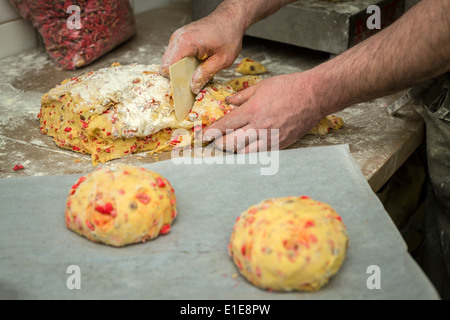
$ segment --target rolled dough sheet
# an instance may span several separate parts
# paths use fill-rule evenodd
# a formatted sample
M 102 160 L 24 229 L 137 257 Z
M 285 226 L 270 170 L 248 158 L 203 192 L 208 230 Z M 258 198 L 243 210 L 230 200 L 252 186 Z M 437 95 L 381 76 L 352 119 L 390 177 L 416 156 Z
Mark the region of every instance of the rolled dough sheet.
M 276 175 L 261 175 L 261 168 L 268 168 L 268 164 L 250 164 L 249 155 L 232 155 L 226 160 L 235 164 L 192 164 L 176 165 L 170 160 L 150 164 L 146 167 L 163 175 L 173 184 L 178 202 L 178 215 L 169 234 L 146 243 L 116 248 L 90 242 L 67 229 L 64 224 L 64 208 L 68 190 L 81 175 L 49 176 L 6 179 L 0 180 L 0 298 L 23 299 L 271 299 L 438 299 L 436 291 L 408 253 L 403 239 L 376 196 L 372 191 L 350 153 L 347 145 L 285 150 L 279 152 L 279 169 Z M 338 274 L 332 278 L 329 284 L 317 292 L 274 293 L 261 290 L 248 283 L 238 272 L 227 252 L 227 247 L 235 219 L 248 207 L 270 197 L 282 197 L 291 195 L 306 195 L 329 204 L 340 214 L 348 229 L 350 241 L 347 258 Z M 77 265 L 81 272 L 81 289 L 68 289 L 67 281 L 71 274 L 66 273 L 69 265 Z M 367 284 L 369 276 L 368 267 L 379 266 L 381 289 L 368 289 Z

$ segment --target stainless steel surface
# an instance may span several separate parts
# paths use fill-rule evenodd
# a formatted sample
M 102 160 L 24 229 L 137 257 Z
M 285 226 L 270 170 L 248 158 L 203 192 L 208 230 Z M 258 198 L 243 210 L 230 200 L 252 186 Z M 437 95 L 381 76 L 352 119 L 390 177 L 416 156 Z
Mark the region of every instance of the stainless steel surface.
M 367 15 L 366 10 L 370 5 L 377 4 L 381 10 L 381 22 L 382 28 L 396 20 L 405 10 L 405 0 L 343 0 L 339 2 L 330 2 L 319 0 L 302 0 L 287 5 L 271 16 L 258 22 L 249 28 L 246 33 L 248 35 L 330 53 L 335 54 L 341 53 L 350 47 L 360 42 L 379 30 L 369 30 L 366 26 Z M 214 10 L 221 0 L 192 0 L 192 14 L 194 21 L 205 16 Z

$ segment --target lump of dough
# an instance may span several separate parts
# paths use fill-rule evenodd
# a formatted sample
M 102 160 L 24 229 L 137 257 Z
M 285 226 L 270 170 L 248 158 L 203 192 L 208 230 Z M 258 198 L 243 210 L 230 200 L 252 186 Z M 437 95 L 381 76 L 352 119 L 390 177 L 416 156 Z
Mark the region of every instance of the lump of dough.
M 304 197 L 289 197 L 270 199 L 265 200 L 243 212 L 235 223 L 228 248 L 234 262 L 243 276 L 254 285 L 265 289 L 277 291 L 314 291 L 319 289 L 329 281 L 330 277 L 337 273 L 345 258 L 348 239 L 346 228 L 341 218 L 330 205 Z
M 244 76 L 232 79 L 227 82 L 228 85 L 237 92 L 245 89 L 259 82 L 262 79 L 258 76 L 253 76 L 249 75 L 251 76 Z
M 250 75 L 263 74 L 268 72 L 266 68 L 260 63 L 249 58 L 245 58 L 237 65 L 236 70 L 236 72 L 246 75 Z
M 65 213 L 66 225 L 69 229 L 94 242 L 99 242 L 109 245 L 118 247 L 133 243 L 142 242 L 155 238 L 160 234 L 169 233 L 171 224 L 177 214 L 174 190 L 167 179 L 160 175 L 144 168 L 123 164 L 118 164 L 111 167 L 101 167 L 89 174 L 80 178 L 71 188 L 67 200 Z
M 319 122 L 314 128 L 310 130 L 309 134 L 320 135 L 326 135 L 331 129 L 335 130 L 339 130 L 343 125 L 343 119 L 339 117 L 337 117 L 333 115 L 328 115 L 320 121 Z
M 228 104 L 225 99 L 236 92 L 231 87 L 224 83 L 214 81 L 210 81 L 196 96 L 194 105 L 188 115 L 187 119 L 193 123 L 197 121 L 201 122 L 202 125 L 206 126 L 214 122 L 234 109 L 234 106 Z
M 81 76 L 65 80 L 42 97 L 39 115 L 41 133 L 53 137 L 55 143 L 59 147 L 81 153 L 91 154 L 93 166 L 134 153 L 146 151 L 157 153 L 170 150 L 182 141 L 171 134 L 177 129 L 193 130 L 195 120 L 202 121 L 202 124 L 207 125 L 229 112 L 233 107 L 226 103 L 225 96 L 236 93 L 233 89 L 223 83 L 213 81 L 208 84 L 197 97 L 193 107 L 194 114 L 182 121 L 177 121 L 174 111 L 170 80 L 159 74 L 159 66 L 138 64 L 122 65 L 115 63 L 110 67 L 93 71 Z

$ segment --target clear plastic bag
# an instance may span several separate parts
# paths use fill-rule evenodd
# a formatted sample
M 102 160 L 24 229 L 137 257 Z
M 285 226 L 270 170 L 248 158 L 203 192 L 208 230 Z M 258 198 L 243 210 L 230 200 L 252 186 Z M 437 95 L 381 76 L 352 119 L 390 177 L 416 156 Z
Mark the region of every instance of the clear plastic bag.
M 46 50 L 53 60 L 62 68 L 68 70 L 76 69 L 91 63 L 125 41 L 134 36 L 137 32 L 135 19 L 129 0 L 75 0 L 71 1 L 61 0 L 9 0 L 23 18 L 29 20 L 42 36 Z

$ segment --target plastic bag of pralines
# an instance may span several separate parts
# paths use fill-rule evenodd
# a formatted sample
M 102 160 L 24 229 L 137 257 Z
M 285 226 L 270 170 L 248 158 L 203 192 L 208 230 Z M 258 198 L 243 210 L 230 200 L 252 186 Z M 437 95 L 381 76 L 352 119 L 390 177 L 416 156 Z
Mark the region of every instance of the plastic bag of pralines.
M 53 60 L 64 69 L 69 70 L 79 68 L 92 62 L 136 34 L 137 30 L 134 15 L 129 0 L 75 0 L 71 1 L 61 0 L 9 0 L 24 19 L 31 20 L 32 24 L 39 32 L 43 38 L 46 50 Z

